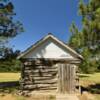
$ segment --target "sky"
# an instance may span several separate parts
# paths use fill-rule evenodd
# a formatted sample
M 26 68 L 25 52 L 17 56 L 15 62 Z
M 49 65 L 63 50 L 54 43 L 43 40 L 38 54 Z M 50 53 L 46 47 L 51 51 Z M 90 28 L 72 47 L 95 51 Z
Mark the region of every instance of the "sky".
M 51 33 L 59 39 L 64 42 L 68 42 L 69 39 L 71 35 L 70 28 L 72 22 L 75 22 L 78 28 L 82 27 L 81 26 L 81 18 L 78 13 L 78 1 L 80 0 L 12 0 L 13 3 L 15 8 L 16 16 L 14 16 L 14 18 L 22 23 L 25 31 L 14 38 L 10 40 L 10 41 L 9 45 L 15 49 L 13 50 L 19 50 L 23 51 L 29 47 L 37 41 L 48 34 L 49 33 Z

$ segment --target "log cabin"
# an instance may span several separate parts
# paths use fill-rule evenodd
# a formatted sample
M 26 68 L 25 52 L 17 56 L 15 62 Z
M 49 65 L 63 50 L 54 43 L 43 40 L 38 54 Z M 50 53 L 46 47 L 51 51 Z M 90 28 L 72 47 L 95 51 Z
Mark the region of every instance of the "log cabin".
M 35 91 L 53 91 L 56 93 L 75 93 L 76 89 L 77 85 L 78 87 L 78 81 L 79 83 L 77 76 L 77 72 L 78 66 L 81 62 L 83 58 L 83 57 L 74 50 L 71 48 L 65 43 L 61 41 L 52 34 L 48 34 L 48 35 L 44 37 L 19 55 L 18 58 L 21 62 L 22 63 L 21 68 L 21 76 L 20 85 L 22 90 Z

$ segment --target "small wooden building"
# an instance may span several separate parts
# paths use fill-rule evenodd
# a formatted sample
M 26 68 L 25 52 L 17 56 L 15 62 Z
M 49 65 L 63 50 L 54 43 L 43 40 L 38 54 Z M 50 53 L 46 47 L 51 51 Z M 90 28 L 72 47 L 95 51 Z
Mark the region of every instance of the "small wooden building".
M 81 55 L 80 55 L 75 51 L 72 49 L 66 44 L 59 40 L 54 36 L 52 34 L 48 34 L 47 36 L 43 38 L 35 44 L 30 47 L 25 51 L 18 56 L 18 59 L 20 59 L 22 63 L 21 79 L 20 82 L 22 90 L 37 91 L 52 91 L 62 93 L 73 93 L 76 91 L 77 79 L 76 74 L 77 66 L 81 61 L 83 59 Z

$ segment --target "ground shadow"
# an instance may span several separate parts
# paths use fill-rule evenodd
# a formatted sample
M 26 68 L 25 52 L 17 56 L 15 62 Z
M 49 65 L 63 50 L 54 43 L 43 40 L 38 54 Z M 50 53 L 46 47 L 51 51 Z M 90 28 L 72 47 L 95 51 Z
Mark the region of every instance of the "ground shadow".
M 88 90 L 92 93 L 100 94 L 100 84 L 96 84 L 94 85 L 90 85 L 88 88 Z
M 88 91 L 88 88 L 81 86 L 81 95 L 84 91 Z
M 89 77 L 91 76 L 88 75 L 79 75 L 80 78 Z
M 0 93 L 9 93 L 14 92 L 14 91 L 19 89 L 19 81 L 12 81 L 8 82 L 0 82 Z
M 81 86 L 81 93 L 84 93 L 82 92 L 87 91 L 93 94 L 100 94 L 100 84 L 93 84 L 95 85 L 90 85 L 87 87 L 85 87 Z

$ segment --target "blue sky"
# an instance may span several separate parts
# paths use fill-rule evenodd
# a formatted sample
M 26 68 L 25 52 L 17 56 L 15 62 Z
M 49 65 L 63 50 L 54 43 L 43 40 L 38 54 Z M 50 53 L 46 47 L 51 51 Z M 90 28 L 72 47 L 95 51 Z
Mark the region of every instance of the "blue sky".
M 18 49 L 22 51 L 26 49 L 31 45 L 33 44 L 40 39 L 49 33 L 53 33 L 56 37 L 65 42 L 67 42 L 71 34 L 69 30 L 72 22 L 74 21 L 80 29 L 81 25 L 81 18 L 78 14 L 78 1 L 80 0 L 12 0 L 15 7 L 15 11 L 17 15 L 16 14 L 15 19 L 21 21 L 23 24 L 25 31 L 10 41 L 10 45 L 15 47 L 14 48 L 14 49 Z

